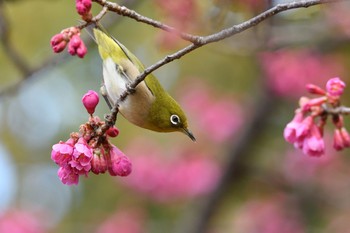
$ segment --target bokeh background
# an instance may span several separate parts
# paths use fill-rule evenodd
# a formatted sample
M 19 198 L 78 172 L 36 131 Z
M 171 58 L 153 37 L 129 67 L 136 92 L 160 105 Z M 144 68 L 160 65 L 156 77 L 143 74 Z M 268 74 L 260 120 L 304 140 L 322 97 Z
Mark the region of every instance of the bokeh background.
M 81 32 L 88 46 L 88 53 L 84 59 L 69 56 L 66 51 L 60 54 L 53 54 L 49 39 L 63 29 L 79 23 L 79 16 L 75 10 L 75 1 L 57 0 L 0 0 L 0 232 L 37 233 L 51 232 L 142 233 L 182 232 L 285 233 L 344 233 L 350 230 L 350 170 L 349 151 L 337 152 L 332 148 L 332 124 L 326 126 L 326 154 L 319 158 L 308 157 L 283 140 L 283 128 L 292 119 L 299 97 L 306 94 L 304 84 L 313 83 L 324 87 L 327 79 L 338 76 L 349 83 L 350 39 L 350 3 L 346 1 L 284 12 L 242 33 L 214 44 L 207 45 L 159 69 L 155 73 L 163 85 L 182 105 L 188 115 L 191 127 L 198 140 L 195 144 L 181 134 L 159 134 L 135 127 L 119 116 L 117 124 L 121 134 L 112 141 L 133 161 L 133 173 L 128 177 L 112 177 L 107 174 L 82 177 L 78 186 L 65 186 L 57 177 L 58 166 L 50 159 L 51 146 L 61 140 L 67 140 L 71 132 L 78 131 L 79 125 L 87 121 L 88 115 L 80 101 L 82 96 L 88 89 L 99 90 L 102 76 L 101 61 L 96 48 L 86 31 Z M 289 1 L 237 0 L 225 0 L 133 1 L 129 0 L 121 3 L 142 14 L 193 34 L 206 35 L 246 20 L 278 3 Z M 101 22 L 109 32 L 135 53 L 146 66 L 187 45 L 184 41 L 150 26 L 109 13 Z M 95 113 L 101 117 L 109 110 L 102 100 Z M 346 89 L 342 104 L 349 105 L 350 90 Z M 102 8 L 95 3 L 92 10 L 96 13 Z

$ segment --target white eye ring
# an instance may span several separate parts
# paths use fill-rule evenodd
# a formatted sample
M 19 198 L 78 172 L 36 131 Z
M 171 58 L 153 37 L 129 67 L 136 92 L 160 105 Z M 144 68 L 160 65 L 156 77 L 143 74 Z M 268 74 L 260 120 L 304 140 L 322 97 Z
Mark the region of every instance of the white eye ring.
M 178 125 L 180 122 L 180 118 L 176 115 L 171 115 L 170 120 L 173 125 Z

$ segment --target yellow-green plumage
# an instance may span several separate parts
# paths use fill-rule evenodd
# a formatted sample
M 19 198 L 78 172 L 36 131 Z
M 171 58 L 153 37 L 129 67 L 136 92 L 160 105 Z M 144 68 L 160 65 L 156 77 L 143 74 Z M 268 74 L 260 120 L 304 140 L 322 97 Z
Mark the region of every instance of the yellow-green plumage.
M 196 140 L 188 129 L 187 119 L 183 111 L 179 105 L 163 88 L 155 76 L 150 73 L 136 88 L 135 93 L 131 94 L 120 104 L 119 111 L 129 121 L 134 124 L 147 129 L 160 132 L 171 132 L 178 131 L 186 133 L 192 140 Z M 144 69 L 143 64 L 124 46 L 118 41 L 107 35 L 99 29 L 95 27 L 94 34 L 98 47 L 100 55 L 103 61 L 103 72 L 104 86 L 108 100 L 113 104 L 115 104 L 120 95 L 126 90 L 126 85 L 134 80 Z

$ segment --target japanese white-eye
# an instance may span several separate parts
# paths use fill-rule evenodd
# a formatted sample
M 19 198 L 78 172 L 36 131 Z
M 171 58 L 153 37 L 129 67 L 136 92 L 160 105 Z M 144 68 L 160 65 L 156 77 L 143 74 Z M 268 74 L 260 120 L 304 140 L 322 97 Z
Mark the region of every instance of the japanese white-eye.
M 184 133 L 195 142 L 195 138 L 189 129 L 185 114 L 179 105 L 163 88 L 157 79 L 153 74 L 149 74 L 135 89 L 135 92 L 131 93 L 126 99 L 119 104 L 119 112 L 130 122 L 140 127 L 159 132 L 174 132 L 178 131 Z M 144 66 L 135 55 L 130 52 L 127 48 L 118 41 L 108 35 L 99 28 L 94 28 L 93 31 L 100 55 L 103 61 L 103 89 L 108 102 L 114 106 L 119 97 L 127 90 L 126 86 L 136 79 L 139 74 L 145 70 Z

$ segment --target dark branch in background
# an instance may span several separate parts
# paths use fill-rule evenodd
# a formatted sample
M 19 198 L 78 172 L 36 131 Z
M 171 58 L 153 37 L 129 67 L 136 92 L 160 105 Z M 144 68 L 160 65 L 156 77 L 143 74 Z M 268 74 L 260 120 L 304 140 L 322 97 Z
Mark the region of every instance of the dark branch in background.
M 8 40 L 9 36 L 9 28 L 4 12 L 4 4 L 6 4 L 6 1 L 0 0 L 0 43 L 4 48 L 6 54 L 9 58 L 22 73 L 22 79 L 16 83 L 10 86 L 5 89 L 0 89 L 0 98 L 5 95 L 9 94 L 16 91 L 24 82 L 30 79 L 35 76 L 34 74 L 41 72 L 50 68 L 57 64 L 61 64 L 65 62 L 69 61 L 69 59 L 75 59 L 71 55 L 67 53 L 55 54 L 51 57 L 46 59 L 40 66 L 34 68 L 30 68 L 26 63 L 23 57 L 20 56 L 14 49 Z M 131 7 L 135 7 L 140 1 L 130 0 L 125 0 L 125 4 Z M 103 24 L 107 27 L 116 24 L 116 20 L 105 20 Z M 91 37 L 87 37 L 83 39 L 87 46 L 94 44 L 94 42 Z M 104 15 L 105 11 L 103 14 L 104 8 L 95 18 L 100 20 Z M 15 56 L 11 56 L 12 53 Z M 21 64 L 25 64 L 22 67 Z M 6 37 L 4 40 L 4 35 Z
M 244 168 L 248 165 L 243 163 L 252 155 L 252 145 L 261 135 L 266 129 L 268 124 L 267 122 L 275 106 L 274 102 L 276 99 L 268 90 L 267 86 L 263 84 L 262 93 L 256 95 L 256 101 L 252 107 L 254 111 L 249 114 L 251 117 L 248 121 L 244 123 L 244 126 L 237 139 L 231 141 L 234 142 L 229 149 L 226 157 L 228 160 L 225 165 L 222 176 L 217 186 L 204 205 L 202 210 L 198 212 L 198 217 L 194 224 L 193 228 L 188 232 L 199 233 L 207 232 L 211 218 L 219 207 L 222 199 L 228 188 L 234 186 L 236 182 L 240 181 L 242 177 L 249 169 Z
M 197 36 L 196 36 L 182 32 L 175 28 L 162 23 L 144 16 L 124 6 L 122 6 L 116 3 L 107 1 L 105 0 L 92 0 L 95 2 L 106 8 L 110 11 L 114 12 L 120 15 L 128 17 L 140 22 L 151 25 L 162 30 L 173 33 L 185 40 L 188 41 L 195 43 Z
M 23 58 L 16 50 L 11 43 L 10 38 L 10 33 L 8 25 L 8 23 L 4 10 L 4 0 L 0 0 L 0 42 L 2 45 L 4 49 L 5 53 L 15 65 L 22 74 L 23 76 L 27 76 L 30 72 L 30 68 L 26 61 Z

